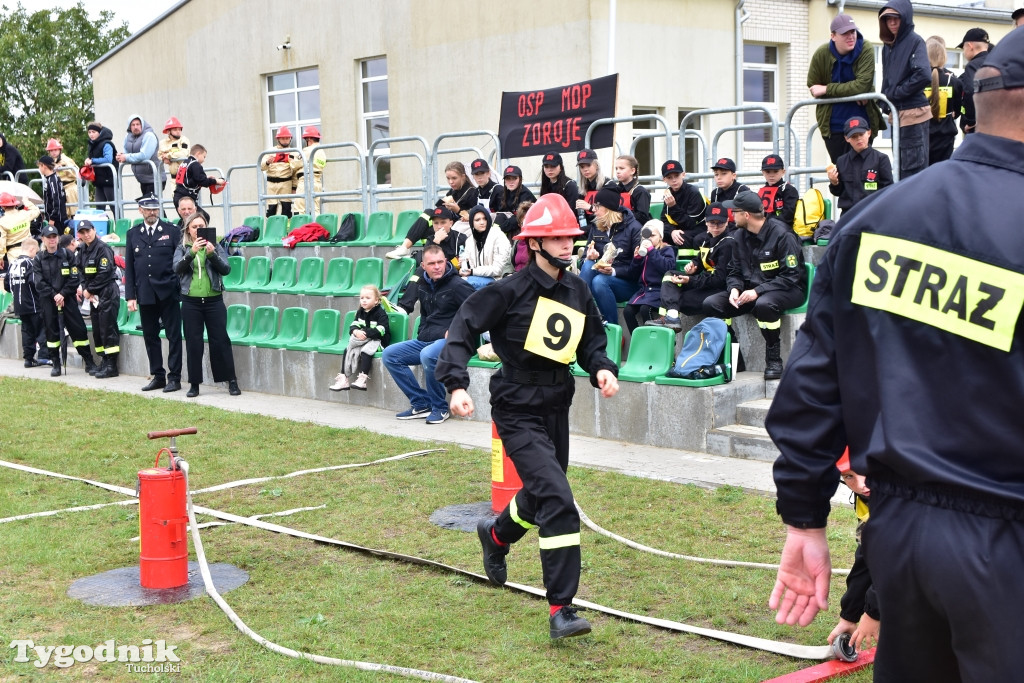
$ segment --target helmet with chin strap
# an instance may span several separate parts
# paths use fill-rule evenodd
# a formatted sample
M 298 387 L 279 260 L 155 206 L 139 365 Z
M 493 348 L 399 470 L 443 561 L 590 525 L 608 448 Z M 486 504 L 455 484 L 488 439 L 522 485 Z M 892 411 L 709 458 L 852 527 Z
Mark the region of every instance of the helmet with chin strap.
M 539 253 L 550 263 L 562 270 L 570 266 L 571 260 L 557 258 L 548 253 L 543 246 L 543 237 L 575 237 L 585 233 L 578 227 L 578 218 L 560 194 L 550 193 L 540 197 L 530 208 L 524 217 L 522 230 L 516 235 L 516 239 L 536 238 L 540 244 Z

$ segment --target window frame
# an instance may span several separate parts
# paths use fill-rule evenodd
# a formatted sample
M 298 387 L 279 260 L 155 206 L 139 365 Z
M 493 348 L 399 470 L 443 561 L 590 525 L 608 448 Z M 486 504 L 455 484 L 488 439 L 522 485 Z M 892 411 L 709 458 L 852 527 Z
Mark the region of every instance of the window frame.
M 370 130 L 371 121 L 378 119 L 386 119 L 388 123 L 388 132 L 383 138 L 390 137 L 390 96 L 387 87 L 389 76 L 386 54 L 358 59 L 356 64 L 357 74 L 357 94 L 360 117 L 360 136 L 363 142 L 364 147 L 368 152 L 373 139 Z M 365 94 L 367 83 L 384 82 L 386 86 L 385 92 L 388 108 L 381 110 L 367 110 L 370 105 Z M 384 75 L 371 76 L 363 75 L 370 70 L 364 67 L 369 63 L 378 60 L 384 60 Z M 390 186 L 381 179 L 391 172 L 391 164 L 389 160 L 385 160 L 378 167 L 379 176 L 377 186 Z M 390 146 L 375 147 L 374 155 L 382 155 L 391 153 Z
M 316 91 L 319 97 L 321 90 L 321 82 L 318 64 L 301 68 L 264 74 L 265 99 L 267 110 L 267 132 L 269 140 L 268 149 L 276 145 L 276 132 L 283 126 L 288 126 L 293 134 L 291 147 L 302 148 L 301 130 L 307 126 L 316 126 L 323 135 L 322 120 L 323 116 L 322 99 L 318 105 L 317 117 L 313 118 L 302 118 L 300 114 L 299 93 Z M 276 121 L 272 120 L 273 115 L 272 98 L 290 93 L 293 97 L 294 118 Z M 282 75 L 292 75 L 292 87 L 276 90 L 271 90 L 271 80 Z M 316 71 L 316 85 L 298 86 L 298 73 Z
M 747 45 L 769 48 L 775 50 L 775 62 L 748 62 L 744 53 L 741 78 L 745 81 L 746 72 L 756 72 L 771 73 L 773 77 L 772 90 L 776 101 L 746 100 L 745 84 L 743 105 L 760 105 L 773 112 L 778 121 L 780 110 L 780 96 L 781 46 L 776 44 L 744 41 L 744 49 Z M 743 136 L 743 146 L 745 150 L 772 149 L 773 145 L 772 141 L 756 140 L 749 140 L 747 135 L 762 134 L 759 130 L 742 130 Z M 746 120 L 748 115 L 758 112 L 744 112 L 744 123 L 748 123 Z M 770 137 L 770 129 L 764 129 L 764 135 Z

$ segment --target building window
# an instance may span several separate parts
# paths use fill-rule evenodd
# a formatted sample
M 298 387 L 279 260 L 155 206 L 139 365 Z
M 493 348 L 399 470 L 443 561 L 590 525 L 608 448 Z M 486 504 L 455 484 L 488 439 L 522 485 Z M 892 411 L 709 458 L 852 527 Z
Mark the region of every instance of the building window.
M 387 63 L 386 56 L 360 60 L 360 95 L 363 126 L 364 143 L 368 149 L 374 141 L 390 137 Z M 391 169 L 389 160 L 382 160 L 377 166 L 377 184 L 390 184 Z M 378 147 L 374 149 L 374 155 L 385 154 L 390 151 L 385 147 Z
M 303 127 L 311 125 L 320 127 L 321 119 L 321 111 L 318 67 L 301 70 L 281 73 L 267 76 L 267 99 L 268 103 L 270 148 L 274 146 L 276 133 L 281 126 L 288 126 L 293 134 L 292 147 L 302 147 L 301 132 Z
M 699 172 L 701 163 L 699 141 L 695 138 L 690 137 L 685 139 L 684 148 L 684 158 L 679 160 L 683 165 L 685 170 L 690 173 Z M 688 126 L 687 130 L 701 130 L 701 116 L 694 116 L 688 122 Z M 682 125 L 683 120 L 690 111 L 680 110 L 678 113 L 678 126 Z
M 770 110 L 778 119 L 778 95 L 779 71 L 778 48 L 774 46 L 750 44 L 745 44 L 743 48 L 743 96 L 745 105 L 761 105 Z M 744 130 L 744 142 L 749 143 L 772 143 L 770 127 Z M 762 111 L 744 112 L 744 124 L 766 123 L 770 120 Z
M 655 174 L 655 138 L 646 138 L 638 142 L 634 150 L 634 155 L 638 161 L 638 176 L 650 176 Z M 660 132 L 661 128 L 654 120 L 633 121 L 633 139 L 650 133 L 656 130 Z M 656 115 L 660 112 L 654 108 L 633 107 L 632 116 Z

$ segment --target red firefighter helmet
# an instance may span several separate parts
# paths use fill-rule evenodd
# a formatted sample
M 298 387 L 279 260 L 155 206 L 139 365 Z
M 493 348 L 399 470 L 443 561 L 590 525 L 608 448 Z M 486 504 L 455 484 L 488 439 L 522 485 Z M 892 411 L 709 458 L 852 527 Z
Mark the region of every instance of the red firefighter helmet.
M 321 140 L 321 135 L 318 129 L 314 126 L 306 126 L 302 132 L 302 139 L 312 138 L 317 140 Z
M 539 198 L 528 211 L 524 218 L 522 230 L 516 235 L 516 239 L 537 238 L 561 236 L 578 236 L 584 234 L 579 228 L 577 216 L 570 208 L 566 200 L 560 194 L 550 193 Z
M 283 126 L 279 128 L 275 136 L 277 140 L 288 138 L 292 138 L 292 134 L 290 130 L 287 126 Z
M 220 194 L 226 188 L 227 182 L 213 185 L 208 188 L 212 194 Z
M 16 197 L 10 193 L 5 192 L 0 194 L 0 207 L 15 207 L 20 203 Z
M 96 178 L 95 169 L 90 165 L 85 165 L 80 168 L 79 173 L 81 178 L 86 181 L 90 182 L 94 182 Z
M 163 129 L 163 133 L 166 134 L 168 133 L 170 129 L 177 128 L 183 128 L 182 124 L 176 117 L 172 116 L 165 123 Z
M 836 465 L 841 474 L 852 470 L 850 465 L 849 456 L 849 448 L 847 447 L 844 451 L 842 455 L 837 462 Z
M 58 140 L 54 138 L 50 138 L 47 142 L 45 149 L 47 151 L 62 150 L 62 145 Z

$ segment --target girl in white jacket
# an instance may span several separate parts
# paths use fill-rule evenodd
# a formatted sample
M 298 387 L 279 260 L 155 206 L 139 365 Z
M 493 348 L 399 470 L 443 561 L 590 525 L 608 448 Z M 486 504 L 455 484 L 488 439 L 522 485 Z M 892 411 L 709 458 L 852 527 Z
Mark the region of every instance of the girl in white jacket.
M 468 221 L 472 228 L 471 239 L 466 240 L 465 249 L 459 260 L 460 275 L 477 290 L 511 272 L 511 244 L 501 229 L 493 225 L 489 211 L 480 205 L 469 210 Z

